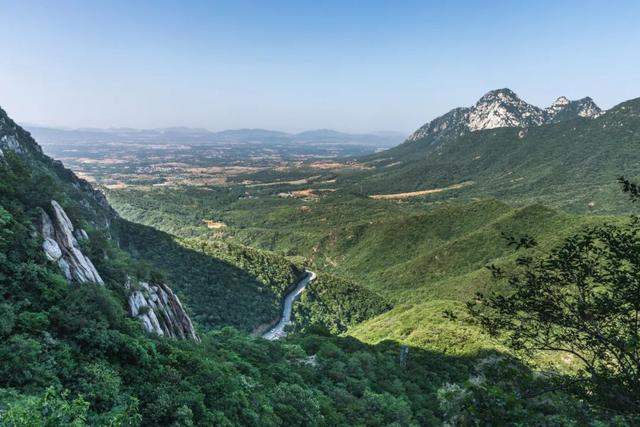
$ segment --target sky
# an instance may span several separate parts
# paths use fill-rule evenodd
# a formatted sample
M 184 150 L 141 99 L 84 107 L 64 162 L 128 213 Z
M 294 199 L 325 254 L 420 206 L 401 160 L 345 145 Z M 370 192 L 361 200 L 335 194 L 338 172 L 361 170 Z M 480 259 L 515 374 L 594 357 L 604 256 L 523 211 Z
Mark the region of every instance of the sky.
M 17 122 L 64 127 L 124 127 L 147 128 L 186 126 L 220 130 L 232 128 L 264 128 L 291 131 L 324 128 L 355 132 L 390 130 L 409 132 L 454 107 L 471 105 L 490 89 L 509 87 L 528 102 L 545 107 L 561 95 L 574 99 L 590 95 L 603 109 L 640 95 L 640 1 L 628 1 L 376 1 L 148 1 L 0 1 L 0 38 L 3 42 L 0 57 L 0 104 Z

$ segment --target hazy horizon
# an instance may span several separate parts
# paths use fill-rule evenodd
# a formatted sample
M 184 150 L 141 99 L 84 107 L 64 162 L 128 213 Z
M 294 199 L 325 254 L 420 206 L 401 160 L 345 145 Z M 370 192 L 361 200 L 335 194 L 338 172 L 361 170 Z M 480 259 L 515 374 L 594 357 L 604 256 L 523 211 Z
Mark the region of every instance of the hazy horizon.
M 5 51 L 0 64 L 0 106 L 19 122 L 59 128 L 137 128 L 193 127 L 217 131 L 228 129 L 257 128 L 296 132 L 315 129 L 332 129 L 353 133 L 388 131 L 407 133 L 456 106 L 469 106 L 490 89 L 509 87 L 526 101 L 545 108 L 561 95 L 574 99 L 590 96 L 604 109 L 640 95 L 639 56 L 628 55 L 640 41 L 640 33 L 634 21 L 640 10 L 638 2 L 618 2 L 613 5 L 593 1 L 539 2 L 533 5 L 472 2 L 443 4 L 438 2 L 368 3 L 366 9 L 349 2 L 302 3 L 280 2 L 267 5 L 255 2 L 172 4 L 168 2 L 139 3 L 119 2 L 97 5 L 63 2 L 53 8 L 45 2 L 3 2 L 4 24 L 0 29 Z
M 158 131 L 174 129 L 196 130 L 200 130 L 214 133 L 227 131 L 258 130 L 287 133 L 292 134 L 317 131 L 333 131 L 354 134 L 382 134 L 387 133 L 404 134 L 408 135 L 409 132 L 398 131 L 393 129 L 375 129 L 359 131 L 347 131 L 339 129 L 325 128 L 318 128 L 289 131 L 280 129 L 249 127 L 218 129 L 211 129 L 204 127 L 180 126 L 182 125 L 156 127 L 152 128 L 120 127 L 75 127 L 51 125 L 38 123 L 26 122 L 18 122 L 19 125 L 26 128 L 45 128 L 66 131 L 124 131 L 128 130 L 137 131 Z

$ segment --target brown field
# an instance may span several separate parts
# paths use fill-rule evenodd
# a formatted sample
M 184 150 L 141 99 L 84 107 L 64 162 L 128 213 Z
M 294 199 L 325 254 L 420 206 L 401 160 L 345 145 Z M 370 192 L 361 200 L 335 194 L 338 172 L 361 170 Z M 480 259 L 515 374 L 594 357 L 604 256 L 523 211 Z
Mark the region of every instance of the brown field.
M 218 221 L 210 220 L 203 219 L 203 221 L 209 229 L 218 229 L 226 227 L 226 224 L 223 222 Z
M 422 190 L 413 192 L 396 193 L 392 194 L 386 194 L 370 195 L 369 197 L 373 199 L 395 200 L 426 195 L 436 193 L 438 193 L 450 190 L 458 189 L 469 186 L 475 183 L 472 181 L 467 181 L 462 183 L 449 186 L 449 187 L 438 188 L 426 190 Z
M 362 170 L 367 169 L 371 169 L 371 167 L 360 163 L 350 162 L 346 163 L 334 162 L 322 161 L 310 163 L 309 167 L 315 169 L 325 170 L 346 169 L 346 168 L 353 169 L 358 169 Z
M 310 181 L 314 180 L 320 177 L 320 175 L 316 175 L 318 176 L 314 176 L 297 180 L 287 181 L 278 181 L 263 183 L 253 183 L 245 185 L 248 187 L 259 187 L 285 184 L 292 185 L 299 185 L 306 184 Z
M 111 190 L 123 189 L 127 187 L 127 185 L 126 184 L 122 182 L 119 182 L 115 184 L 110 184 L 103 186 Z

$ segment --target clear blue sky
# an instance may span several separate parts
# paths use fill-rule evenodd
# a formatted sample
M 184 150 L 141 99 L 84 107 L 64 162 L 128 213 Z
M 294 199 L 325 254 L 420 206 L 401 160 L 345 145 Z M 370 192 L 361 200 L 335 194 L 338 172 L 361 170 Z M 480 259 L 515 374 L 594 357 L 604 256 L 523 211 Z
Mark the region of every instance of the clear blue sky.
M 54 1 L 0 0 L 2 52 L 0 56 L 0 105 L 18 121 L 72 127 L 134 127 L 195 126 L 218 130 L 227 128 L 258 127 L 286 130 L 333 128 L 346 131 L 389 130 L 409 131 L 455 106 L 470 105 L 488 90 L 508 86 L 527 101 L 546 107 L 560 94 L 573 98 L 590 95 L 605 109 L 625 99 L 640 97 L 640 1 L 626 1 L 370 1 L 138 1 Z

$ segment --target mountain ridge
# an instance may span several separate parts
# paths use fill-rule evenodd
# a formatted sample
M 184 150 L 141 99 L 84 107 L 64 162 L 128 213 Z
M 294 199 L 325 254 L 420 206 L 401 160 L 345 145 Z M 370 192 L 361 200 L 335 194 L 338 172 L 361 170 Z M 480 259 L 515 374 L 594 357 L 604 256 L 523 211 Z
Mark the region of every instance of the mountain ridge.
M 197 142 L 201 143 L 214 142 L 249 142 L 289 144 L 308 143 L 348 144 L 355 143 L 385 148 L 389 148 L 402 142 L 407 134 L 391 131 L 376 131 L 361 133 L 351 133 L 338 131 L 330 129 L 313 129 L 295 133 L 257 128 L 251 128 L 229 129 L 215 132 L 203 128 L 175 127 L 148 129 L 120 128 L 84 128 L 70 129 L 57 127 L 30 124 L 23 126 L 41 143 L 69 142 L 78 143 L 91 141 L 110 142 L 120 142 L 124 139 L 145 142 Z
M 424 142 L 430 145 L 438 146 L 447 138 L 455 138 L 467 132 L 508 127 L 524 128 L 568 120 L 578 117 L 589 118 L 595 118 L 604 113 L 590 97 L 572 101 L 561 95 L 550 107 L 543 109 L 526 102 L 510 89 L 503 88 L 490 91 L 483 95 L 472 107 L 461 107 L 455 108 L 420 127 L 407 138 L 407 142 Z

